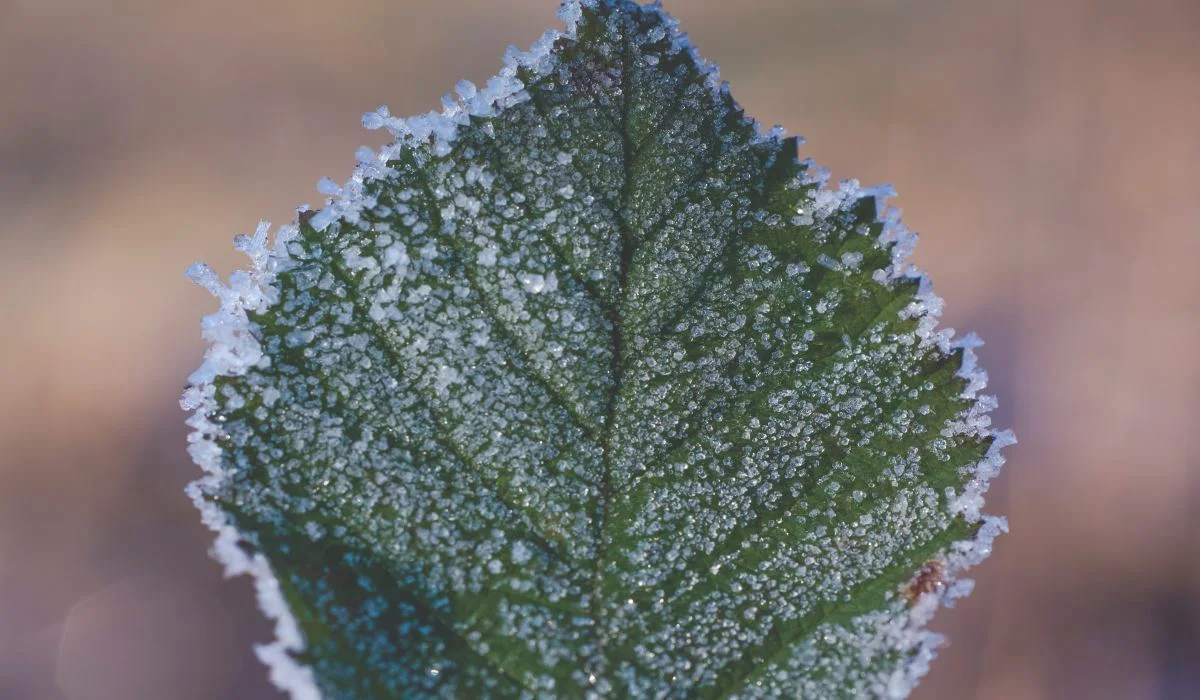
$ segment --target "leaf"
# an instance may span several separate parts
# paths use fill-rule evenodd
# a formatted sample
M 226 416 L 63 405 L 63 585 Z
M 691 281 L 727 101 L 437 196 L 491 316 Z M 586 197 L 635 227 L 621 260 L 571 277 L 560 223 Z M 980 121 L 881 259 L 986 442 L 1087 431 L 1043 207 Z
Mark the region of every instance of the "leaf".
M 359 151 L 360 168 L 345 186 L 322 180 L 327 206 L 281 229 L 269 247 L 267 224 L 237 242 L 253 265 L 224 284 L 203 264 L 189 272 L 223 302 L 202 328 L 212 345 L 183 398 L 192 416 L 191 453 L 209 474 L 189 490 L 218 537 L 215 551 L 230 573 L 252 572 L 279 639 L 258 649 L 277 683 L 297 697 L 495 696 L 904 696 L 924 672 L 939 638 L 922 627 L 937 606 L 970 588 L 952 576 L 986 555 L 1004 520 L 981 517 L 982 495 L 1012 435 L 992 431 L 972 350 L 978 340 L 935 329 L 941 302 L 907 259 L 914 239 L 882 203 L 890 191 L 848 183 L 826 190 L 824 172 L 795 156 L 799 140 L 759 131 L 662 10 L 621 0 L 567 1 L 564 33 L 550 32 L 527 53 L 509 52 L 503 72 L 481 89 L 462 82 L 441 113 L 399 120 L 382 108 L 363 117 L 366 127 L 391 129 L 397 140 L 379 153 Z

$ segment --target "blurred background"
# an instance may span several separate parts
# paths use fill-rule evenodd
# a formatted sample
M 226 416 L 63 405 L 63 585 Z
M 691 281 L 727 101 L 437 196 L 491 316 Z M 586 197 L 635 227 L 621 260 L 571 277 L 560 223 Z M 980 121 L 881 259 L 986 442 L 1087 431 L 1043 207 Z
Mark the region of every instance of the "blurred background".
M 717 61 L 749 114 L 809 138 L 801 153 L 831 167 L 835 177 L 894 183 L 909 226 L 923 233 L 917 256 L 948 302 L 946 324 L 979 331 L 988 343 L 980 354 L 1002 403 L 996 422 L 1015 428 L 1021 441 L 989 495 L 989 511 L 1008 515 L 1013 530 L 975 573 L 977 592 L 934 623 L 951 641 L 915 697 L 989 700 L 1057 698 L 1179 699 L 1200 697 L 1200 93 L 1200 2 L 1189 0 L 1009 0 L 991 3 L 927 0 L 668 0 L 707 58 Z M 526 46 L 554 23 L 555 0 L 205 0 L 0 0 L 0 699 L 119 700 L 278 697 L 248 647 L 272 635 L 255 608 L 248 578 L 226 582 L 206 553 L 211 538 L 180 489 L 199 474 L 184 452 L 185 425 L 176 399 L 203 352 L 197 323 L 216 301 L 181 275 L 198 258 L 226 273 L 242 262 L 229 241 L 264 217 L 282 224 L 303 201 L 319 204 L 318 177 L 346 178 L 358 145 L 378 146 L 381 136 L 360 128 L 359 114 L 386 102 L 397 115 L 428 111 L 458 78 L 486 81 L 509 43 Z

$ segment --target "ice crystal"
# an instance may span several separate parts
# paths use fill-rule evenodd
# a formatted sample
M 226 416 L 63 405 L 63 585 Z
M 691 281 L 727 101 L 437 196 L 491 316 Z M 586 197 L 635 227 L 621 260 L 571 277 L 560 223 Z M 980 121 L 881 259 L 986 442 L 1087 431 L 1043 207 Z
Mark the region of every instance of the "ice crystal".
M 799 140 L 759 130 L 661 9 L 622 0 L 568 0 L 560 11 L 566 30 L 548 33 L 527 52 L 509 51 L 501 74 L 480 87 L 461 81 L 440 112 L 402 120 L 382 107 L 363 116 L 364 127 L 388 129 L 397 140 L 377 153 L 361 148 L 355 175 L 342 185 L 323 177 L 317 189 L 331 198 L 268 241 L 266 225 L 237 241 L 253 264 L 224 284 L 203 264 L 188 273 L 222 302 L 202 326 L 210 347 L 182 402 L 193 413 L 190 452 L 208 474 L 190 488 L 230 574 L 251 572 L 279 638 L 258 650 L 278 684 L 296 697 L 491 696 L 905 696 L 924 671 L 939 640 L 922 627 L 937 606 L 970 589 L 953 575 L 986 556 L 1004 521 L 981 515 L 982 496 L 1012 435 L 991 430 L 974 335 L 959 341 L 936 325 L 942 302 L 907 260 L 914 240 L 884 202 L 890 188 L 826 187 L 826 173 L 795 156 Z

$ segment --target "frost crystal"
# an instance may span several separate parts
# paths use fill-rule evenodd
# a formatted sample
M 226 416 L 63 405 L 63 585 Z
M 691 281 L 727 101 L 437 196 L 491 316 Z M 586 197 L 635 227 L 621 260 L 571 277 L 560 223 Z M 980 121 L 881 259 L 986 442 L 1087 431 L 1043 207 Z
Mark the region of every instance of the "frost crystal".
M 364 127 L 388 129 L 397 140 L 377 153 L 363 148 L 350 181 L 318 183 L 328 203 L 267 240 L 267 226 L 237 240 L 252 266 L 225 283 L 199 263 L 187 273 L 222 302 L 201 326 L 210 347 L 182 400 L 194 429 L 188 450 L 208 474 L 188 490 L 218 536 L 213 550 L 230 574 L 251 573 L 279 638 L 258 650 L 276 683 L 298 697 L 905 696 L 925 671 L 939 639 L 923 627 L 938 606 L 970 590 L 955 574 L 985 557 L 1005 522 L 982 514 L 983 495 L 1013 437 L 991 429 L 985 374 L 975 365 L 976 338 L 936 328 L 942 302 L 908 260 L 915 238 L 884 203 L 891 188 L 864 189 L 851 180 L 829 190 L 825 172 L 796 156 L 798 139 L 759 130 L 661 9 L 622 0 L 567 0 L 560 14 L 566 30 L 548 33 L 527 52 L 509 51 L 501 74 L 482 86 L 460 81 L 441 112 L 401 119 L 382 107 L 363 116 Z

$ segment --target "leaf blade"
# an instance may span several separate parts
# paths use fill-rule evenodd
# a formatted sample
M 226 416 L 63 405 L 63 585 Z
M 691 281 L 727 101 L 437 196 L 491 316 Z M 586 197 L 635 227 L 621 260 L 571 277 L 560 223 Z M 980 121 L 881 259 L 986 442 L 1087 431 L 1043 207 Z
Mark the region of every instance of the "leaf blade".
M 791 691 L 832 674 L 810 666 L 782 668 L 790 650 L 872 618 L 866 632 L 897 628 L 908 636 L 879 643 L 880 659 L 838 681 L 880 695 L 906 692 L 929 645 L 898 592 L 928 555 L 956 568 L 979 554 L 961 538 L 978 529 L 977 496 L 1001 460 L 974 374 L 953 365 L 972 356 L 933 331 L 939 302 L 905 265 L 906 233 L 876 210 L 881 197 L 852 183 L 831 193 L 816 168 L 795 158 L 796 141 L 760 133 L 661 11 L 617 0 L 565 4 L 569 33 L 549 36 L 480 94 L 470 87 L 439 117 L 386 121 L 399 140 L 363 165 L 338 200 L 281 235 L 272 254 L 256 243 L 253 277 L 220 289 L 223 330 L 187 403 L 197 410 L 196 458 L 213 473 L 193 491 L 219 528 L 270 559 L 308 646 L 299 656 L 329 697 L 477 692 L 487 695 L 754 694 L 771 682 Z

